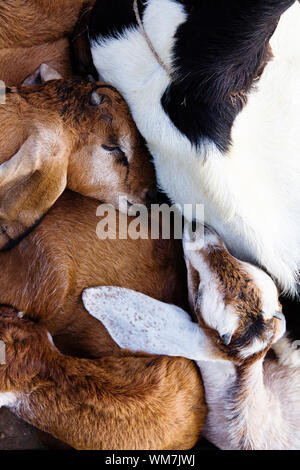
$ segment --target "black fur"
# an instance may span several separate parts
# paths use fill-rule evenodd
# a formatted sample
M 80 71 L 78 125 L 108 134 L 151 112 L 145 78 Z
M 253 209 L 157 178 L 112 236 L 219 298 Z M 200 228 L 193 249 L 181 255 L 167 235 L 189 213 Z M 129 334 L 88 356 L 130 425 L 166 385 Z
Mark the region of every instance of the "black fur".
M 176 0 L 184 5 L 188 14 L 188 20 L 178 28 L 175 38 L 175 44 L 173 52 L 176 76 L 162 98 L 162 105 L 178 129 L 189 138 L 193 144 L 199 145 L 205 136 L 214 141 L 221 151 L 226 151 L 230 145 L 231 131 L 234 120 L 243 107 L 245 98 L 255 79 L 261 71 L 262 64 L 267 57 L 268 52 L 267 48 L 269 40 L 275 29 L 281 14 L 294 3 L 294 0 L 182 0 Z
M 300 341 L 300 298 L 292 299 L 283 296 L 280 298 L 281 304 L 282 302 L 283 314 L 285 315 L 287 327 L 287 333 L 289 337 L 293 341 Z M 300 293 L 300 288 L 299 291 Z
M 183 5 L 188 15 L 186 22 L 179 26 L 175 36 L 175 43 L 173 51 L 175 73 L 161 100 L 162 106 L 178 129 L 196 146 L 200 145 L 205 138 L 212 140 L 222 152 L 228 151 L 231 140 L 231 131 L 234 120 L 245 104 L 247 93 L 251 88 L 255 79 L 261 74 L 265 63 L 269 58 L 268 43 L 283 12 L 293 4 L 296 0 L 172 0 Z M 132 8 L 133 0 L 97 0 L 90 17 L 88 25 L 90 40 L 96 41 L 103 37 L 111 36 L 116 37 L 126 28 L 138 25 Z M 139 8 L 142 16 L 146 4 L 139 0 Z M 163 15 L 161 21 L 163 29 Z
M 89 39 L 96 42 L 101 37 L 116 37 L 125 29 L 131 26 L 137 26 L 137 22 L 133 8 L 133 0 L 97 0 L 89 18 L 88 25 Z M 142 18 L 145 7 L 144 0 L 138 0 L 139 11 Z

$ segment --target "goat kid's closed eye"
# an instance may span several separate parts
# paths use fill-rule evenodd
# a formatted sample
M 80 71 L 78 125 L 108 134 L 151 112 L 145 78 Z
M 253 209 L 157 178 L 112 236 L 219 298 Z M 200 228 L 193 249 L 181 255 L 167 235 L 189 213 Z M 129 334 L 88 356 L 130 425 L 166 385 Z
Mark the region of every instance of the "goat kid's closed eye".
M 112 146 L 102 145 L 102 148 L 108 152 L 114 154 L 118 157 L 116 162 L 124 166 L 129 167 L 129 163 L 128 159 L 123 151 L 120 147 L 116 146 Z

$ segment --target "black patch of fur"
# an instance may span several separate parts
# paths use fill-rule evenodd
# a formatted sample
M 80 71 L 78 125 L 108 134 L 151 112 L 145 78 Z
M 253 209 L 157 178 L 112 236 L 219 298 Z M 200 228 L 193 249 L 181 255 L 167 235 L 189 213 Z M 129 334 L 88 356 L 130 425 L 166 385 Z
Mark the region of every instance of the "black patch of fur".
M 300 339 L 300 297 L 293 299 L 283 296 L 279 299 L 282 305 L 283 313 L 285 315 L 287 327 L 287 332 L 289 337 L 292 341 L 296 341 Z
M 71 61 L 74 74 L 79 76 L 84 77 L 92 76 L 95 80 L 98 80 L 98 73 L 94 65 L 91 52 L 88 34 L 88 28 L 87 24 L 90 12 L 89 5 L 88 3 L 83 6 L 80 14 L 79 19 L 73 33 L 70 38 Z
M 133 0 L 97 0 L 89 17 L 88 24 L 89 39 L 96 42 L 99 38 L 108 37 L 117 37 L 125 29 L 131 26 L 137 26 L 137 22 L 133 8 Z M 144 0 L 138 0 L 139 11 L 142 18 L 145 7 Z
M 263 335 L 265 328 L 265 323 L 262 315 L 261 314 L 257 316 L 249 319 L 248 325 L 246 325 L 245 329 L 242 336 L 240 336 L 231 343 L 230 346 L 231 349 L 237 351 L 244 348 L 249 345 L 250 345 L 254 338 L 259 338 Z
M 222 152 L 226 152 L 230 146 L 232 125 L 236 117 L 243 107 L 248 93 L 257 77 L 261 74 L 268 55 L 268 43 L 283 12 L 293 4 L 296 0 L 172 0 L 183 5 L 188 15 L 186 22 L 180 25 L 175 35 L 175 43 L 173 51 L 175 74 L 170 85 L 166 90 L 161 101 L 163 108 L 180 132 L 187 136 L 193 145 L 198 146 L 207 138 L 213 141 Z M 96 42 L 105 37 L 118 37 L 124 29 L 137 24 L 133 8 L 133 0 L 97 0 L 87 20 L 90 41 Z M 138 0 L 141 18 L 147 5 L 144 0 Z M 164 19 L 162 15 L 162 29 Z
M 238 97 L 248 92 L 261 69 L 261 65 L 267 53 L 268 42 L 274 31 L 282 13 L 293 4 L 293 0 L 176 0 L 184 5 L 188 14 L 187 21 L 178 27 L 175 37 L 175 45 L 173 50 L 175 73 L 175 77 L 162 98 L 163 107 L 175 125 L 197 147 L 205 137 L 213 140 L 221 151 L 226 151 L 230 145 L 231 131 L 234 120 L 243 107 L 244 101 Z

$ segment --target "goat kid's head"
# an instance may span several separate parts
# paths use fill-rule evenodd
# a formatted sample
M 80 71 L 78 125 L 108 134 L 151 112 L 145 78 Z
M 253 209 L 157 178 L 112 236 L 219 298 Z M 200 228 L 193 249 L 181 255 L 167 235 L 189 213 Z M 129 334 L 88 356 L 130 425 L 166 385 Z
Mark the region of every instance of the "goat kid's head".
M 154 201 L 156 187 L 155 172 L 145 145 L 135 125 L 125 101 L 115 89 L 107 84 L 78 79 L 63 80 L 54 70 L 43 64 L 35 73 L 25 81 L 26 87 L 7 89 L 6 104 L 0 107 L 0 119 L 2 130 L 0 138 L 0 249 L 9 248 L 34 227 L 62 193 L 66 187 L 83 195 L 114 205 L 118 208 L 119 196 L 125 196 L 130 204 L 148 204 Z
M 185 231 L 183 244 L 188 273 L 189 303 L 200 325 L 204 330 L 211 342 L 212 347 L 218 358 L 220 357 L 238 362 L 265 354 L 273 343 L 277 341 L 285 332 L 285 321 L 279 301 L 277 288 L 270 276 L 260 269 L 254 266 L 236 259 L 229 253 L 219 236 L 210 228 L 204 228 L 199 224 L 195 232 L 188 225 Z

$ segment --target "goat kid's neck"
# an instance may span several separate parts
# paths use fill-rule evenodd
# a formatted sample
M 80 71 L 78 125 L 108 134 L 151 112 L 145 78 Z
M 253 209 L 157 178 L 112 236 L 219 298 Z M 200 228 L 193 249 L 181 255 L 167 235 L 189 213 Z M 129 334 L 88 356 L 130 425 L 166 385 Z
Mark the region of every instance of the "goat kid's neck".
M 264 357 L 248 364 L 236 365 L 228 361 L 218 362 L 198 362 L 204 384 L 209 412 L 205 428 L 204 435 L 220 448 L 227 450 L 265 450 L 270 449 L 269 439 L 274 433 L 274 422 L 280 427 L 281 419 L 281 405 L 276 396 L 264 381 Z

